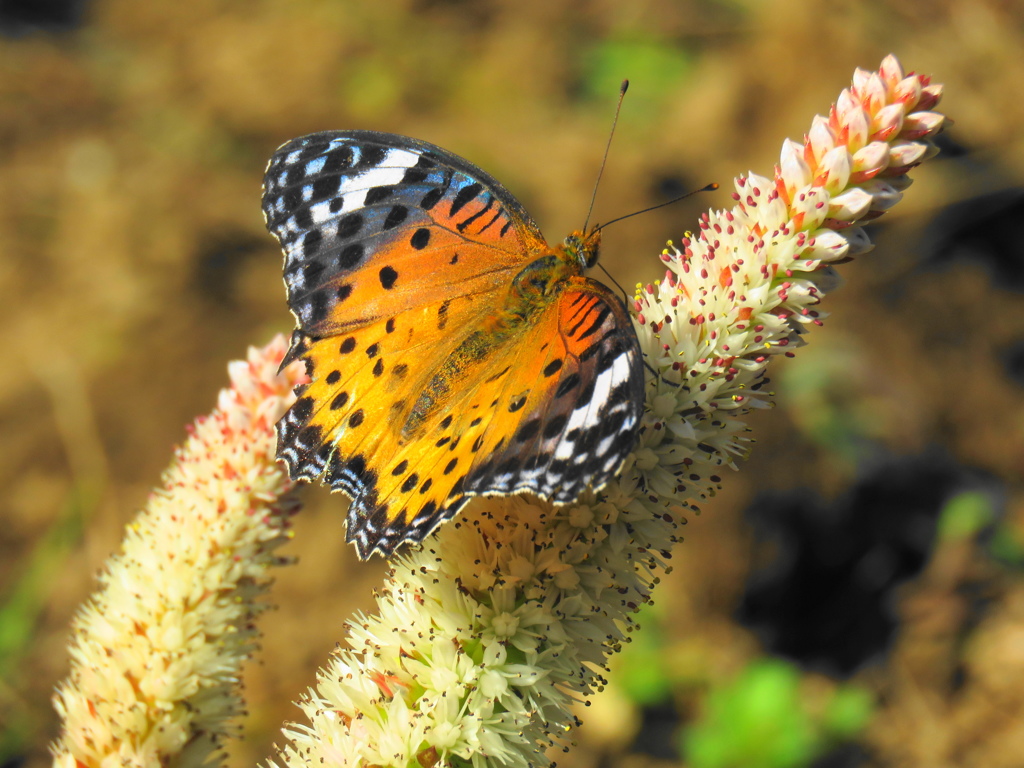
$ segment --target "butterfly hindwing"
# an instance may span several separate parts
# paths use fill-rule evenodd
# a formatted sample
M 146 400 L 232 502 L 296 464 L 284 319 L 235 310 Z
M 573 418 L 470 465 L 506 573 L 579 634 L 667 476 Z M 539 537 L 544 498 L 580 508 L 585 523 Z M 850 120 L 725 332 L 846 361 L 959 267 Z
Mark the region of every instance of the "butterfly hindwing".
M 612 477 L 635 442 L 643 393 L 641 353 L 622 303 L 599 282 L 575 277 L 559 300 L 516 340 L 489 350 L 476 365 L 459 369 L 464 377 L 448 395 L 446 403 L 409 434 L 379 426 L 409 424 L 409 402 L 431 383 L 420 380 L 387 401 L 402 404 L 403 411 L 355 410 L 349 395 L 359 374 L 329 386 L 312 385 L 302 397 L 311 396 L 322 406 L 316 412 L 327 417 L 322 404 L 345 401 L 332 422 L 314 416 L 312 421 L 332 428 L 316 473 L 324 472 L 326 482 L 350 495 L 349 536 L 364 554 L 376 548 L 388 554 L 401 540 L 420 540 L 456 512 L 470 495 L 508 494 L 527 490 L 556 502 L 572 501 L 589 485 L 599 489 Z M 352 351 L 370 349 L 387 360 L 388 338 L 369 328 Z M 375 386 L 365 374 L 371 363 L 358 359 L 366 383 Z M 326 382 L 333 374 L 313 371 L 317 380 Z M 414 350 L 404 350 L 397 359 L 415 357 Z M 449 341 L 445 348 L 452 357 L 457 346 Z M 345 445 L 345 455 L 333 450 L 335 444 Z M 352 413 L 358 414 L 356 429 L 351 426 Z
M 478 494 L 511 493 L 527 489 L 549 500 L 562 503 L 574 500 L 589 486 L 599 490 L 613 477 L 636 442 L 644 395 L 642 354 L 630 320 L 620 300 L 602 284 L 584 277 L 573 277 L 559 301 L 533 330 L 524 345 L 536 354 L 529 374 L 511 379 L 504 388 L 481 453 L 465 483 L 467 491 Z M 495 369 L 517 362 L 510 354 L 493 362 Z

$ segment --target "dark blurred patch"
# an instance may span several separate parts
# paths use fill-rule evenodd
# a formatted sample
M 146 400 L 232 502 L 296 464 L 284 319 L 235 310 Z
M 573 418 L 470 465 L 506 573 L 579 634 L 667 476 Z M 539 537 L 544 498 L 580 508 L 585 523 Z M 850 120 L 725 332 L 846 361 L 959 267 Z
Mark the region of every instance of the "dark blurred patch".
M 1005 350 L 1002 357 L 1004 368 L 1008 377 L 1015 383 L 1020 386 L 1024 386 L 1024 340 L 1020 340 Z
M 939 148 L 939 154 L 930 162 L 939 162 L 946 161 L 968 155 L 970 152 L 969 148 L 955 139 L 949 130 L 940 133 L 933 139 L 933 143 Z
M 858 768 L 869 764 L 869 756 L 864 747 L 856 743 L 850 742 L 838 746 L 810 763 L 809 768 Z
M 0 0 L 0 34 L 10 37 L 19 37 L 36 31 L 53 32 L 61 32 L 73 30 L 82 23 L 86 4 L 85 0 Z
M 472 28 L 481 29 L 487 28 L 492 22 L 499 9 L 499 5 L 495 3 L 481 2 L 477 0 L 414 0 L 409 13 L 416 14 L 443 14 L 447 11 L 456 12 L 463 23 L 468 23 Z
M 667 201 L 693 191 L 695 187 L 690 178 L 680 174 L 663 174 L 655 177 L 651 185 L 651 196 L 655 204 Z
M 257 253 L 266 251 L 266 239 L 258 239 L 248 232 L 228 231 L 220 231 L 206 234 L 202 239 L 194 260 L 194 281 L 196 291 L 205 298 L 217 304 L 232 305 L 235 300 L 235 286 L 243 267 L 250 258 Z
M 990 270 L 993 281 L 998 287 L 1017 292 L 1024 292 L 1024 241 L 1021 236 L 1020 223 L 1024 218 L 1024 188 L 1014 187 L 977 196 L 948 206 L 937 215 L 928 229 L 930 243 L 925 249 L 926 257 L 923 262 L 924 267 L 941 267 L 960 261 L 980 263 Z
M 896 626 L 894 589 L 920 572 L 929 556 L 935 536 L 937 518 L 947 501 L 957 493 L 984 485 L 982 476 L 939 455 L 912 458 L 897 458 L 882 462 L 831 505 L 806 492 L 763 495 L 745 511 L 754 531 L 759 563 L 750 578 L 736 619 L 756 632 L 770 652 L 785 656 L 813 669 L 838 677 L 848 676 L 865 663 L 886 652 Z
M 642 706 L 641 711 L 641 723 L 635 738 L 628 751 L 634 754 L 644 754 L 658 759 L 671 760 L 678 760 L 678 730 L 680 726 L 680 716 L 672 700 L 667 700 L 658 704 Z

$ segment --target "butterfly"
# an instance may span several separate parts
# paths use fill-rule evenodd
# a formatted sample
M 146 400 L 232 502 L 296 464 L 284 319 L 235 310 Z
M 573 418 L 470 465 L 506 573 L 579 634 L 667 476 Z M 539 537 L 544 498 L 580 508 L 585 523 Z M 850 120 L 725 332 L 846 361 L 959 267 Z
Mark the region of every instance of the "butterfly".
M 556 503 L 573 502 L 589 485 L 597 490 L 613 478 L 636 443 L 644 397 L 643 361 L 638 339 L 622 300 L 606 286 L 582 274 L 597 262 L 601 230 L 575 231 L 560 245 L 551 248 L 521 204 L 496 179 L 466 160 L 427 142 L 392 134 L 367 131 L 331 132 L 302 136 L 279 147 L 267 165 L 262 206 L 268 228 L 282 245 L 288 304 L 298 323 L 283 365 L 304 359 L 310 380 L 296 389 L 297 399 L 277 425 L 278 453 L 293 480 L 322 480 L 351 498 L 346 535 L 364 559 L 376 550 L 387 556 L 405 541 L 420 541 L 474 496 L 530 492 Z

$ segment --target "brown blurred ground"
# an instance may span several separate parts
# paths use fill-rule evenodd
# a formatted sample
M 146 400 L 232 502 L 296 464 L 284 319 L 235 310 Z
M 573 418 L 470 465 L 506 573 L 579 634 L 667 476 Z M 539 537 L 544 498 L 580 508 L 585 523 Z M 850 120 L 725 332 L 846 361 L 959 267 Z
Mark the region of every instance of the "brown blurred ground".
M 25 594 L 32 637 L 0 683 L 0 722 L 17 733 L 29 766 L 41 765 L 57 724 L 47 698 L 66 670 L 65 629 L 131 514 L 143 504 L 189 420 L 212 407 L 228 361 L 292 325 L 283 301 L 279 250 L 264 230 L 258 205 L 263 167 L 273 148 L 295 135 L 331 128 L 370 128 L 426 138 L 469 158 L 503 180 L 555 240 L 582 223 L 604 145 L 618 79 L 633 79 L 595 213 L 603 221 L 748 169 L 769 174 L 784 136 L 797 138 L 846 84 L 855 66 L 875 68 L 887 52 L 947 85 L 942 109 L 957 121 L 950 134 L 963 150 L 919 170 L 903 204 L 873 234 L 878 250 L 842 270 L 848 282 L 823 307 L 833 314 L 792 365 L 812 365 L 835 350 L 847 356 L 826 391 L 879 447 L 903 455 L 936 444 L 955 460 L 985 470 L 1003 484 L 1007 530 L 1024 538 L 1020 469 L 1024 434 L 1024 391 L 1006 375 L 1005 352 L 1024 338 L 1021 295 L 974 261 L 935 271 L 916 268 L 937 249 L 936 219 L 947 206 L 1024 181 L 1024 9 L 1015 3 L 966 1 L 853 3 L 779 2 L 557 2 L 192 0 L 166 4 L 103 0 L 86 5 L 83 25 L 62 32 L 19 30 L 0 41 L 0 317 L 6 346 L 0 389 L 0 516 L 0 597 Z M 889 660 L 862 675 L 883 697 L 884 713 L 868 731 L 872 759 L 881 765 L 1024 765 L 1024 580 L 970 543 L 938 551 L 896 608 L 906 622 Z M 778 372 L 781 407 L 752 421 L 759 444 L 740 473 L 726 475 L 726 492 L 691 523 L 658 598 L 669 605 L 668 633 L 715 674 L 725 675 L 758 652 L 754 637 L 730 621 L 750 565 L 751 543 L 739 513 L 758 490 L 809 487 L 827 496 L 845 488 L 859 464 L 820 445 L 805 407 Z M 292 551 L 302 562 L 281 572 L 261 658 L 247 670 L 248 738 L 234 749 L 236 765 L 260 760 L 336 640 L 352 610 L 368 607 L 383 566 L 359 563 L 343 542 L 342 501 L 311 488 Z M 603 263 L 626 286 L 660 277 L 656 255 L 666 240 L 694 227 L 699 210 L 730 202 L 722 192 L 625 222 L 606 233 Z M 583 728 L 580 749 L 561 758 L 562 765 L 591 765 L 632 738 L 622 729 Z M 963 586 L 985 584 L 986 610 L 967 611 Z M 1004 257 L 1024 271 L 1018 232 Z

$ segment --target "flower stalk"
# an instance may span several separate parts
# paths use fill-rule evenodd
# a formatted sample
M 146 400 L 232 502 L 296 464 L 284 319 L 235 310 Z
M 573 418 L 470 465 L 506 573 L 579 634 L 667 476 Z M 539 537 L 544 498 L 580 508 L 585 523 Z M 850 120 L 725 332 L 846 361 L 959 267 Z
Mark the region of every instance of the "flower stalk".
M 803 143 L 787 141 L 771 178 L 751 173 L 736 179 L 733 208 L 703 215 L 699 234 L 664 250 L 665 280 L 640 288 L 634 302 L 638 332 L 647 360 L 657 373 L 648 383 L 646 414 L 638 447 L 617 481 L 574 505 L 555 509 L 523 497 L 474 499 L 460 520 L 445 526 L 420 549 L 396 560 L 378 602 L 378 614 L 353 619 L 348 648 L 339 650 L 301 703 L 309 723 L 291 726 L 277 762 L 291 767 L 329 764 L 417 767 L 438 764 L 521 767 L 548 764 L 544 749 L 563 742 L 573 719 L 569 705 L 602 687 L 604 662 L 635 626 L 633 613 L 649 596 L 671 554 L 685 511 L 717 490 L 720 470 L 749 451 L 743 414 L 770 403 L 762 386 L 768 361 L 803 344 L 805 332 L 823 321 L 817 304 L 838 281 L 832 265 L 858 257 L 872 247 L 861 225 L 891 209 L 909 183 L 907 171 L 936 152 L 929 140 L 942 126 L 942 116 L 931 112 L 942 90 L 922 76 L 906 75 L 891 55 L 876 73 L 859 70 L 826 117 L 816 117 Z
M 838 282 L 833 266 L 860 256 L 872 247 L 862 226 L 894 206 L 910 182 L 906 172 L 936 152 L 929 140 L 943 125 L 935 107 L 942 89 L 920 75 L 906 75 L 891 55 L 875 73 L 859 70 L 826 117 L 816 117 L 802 142 L 787 141 L 771 177 L 750 173 L 735 180 L 734 207 L 702 216 L 699 233 L 664 251 L 665 279 L 639 288 L 634 303 L 638 337 L 652 369 L 639 444 L 617 481 L 569 506 L 555 508 L 523 496 L 475 499 L 421 548 L 395 558 L 373 615 L 358 615 L 351 620 L 348 647 L 338 650 L 300 703 L 307 721 L 286 727 L 287 743 L 274 759 L 279 766 L 362 765 L 428 768 L 439 764 L 522 767 L 548 764 L 545 749 L 565 742 L 574 702 L 602 688 L 604 662 L 625 638 L 668 561 L 686 512 L 718 489 L 720 471 L 750 449 L 743 415 L 770 403 L 763 379 L 770 359 L 791 353 L 824 317 L 817 304 Z M 174 538 L 142 516 L 103 579 L 103 590 L 77 621 L 73 673 L 56 698 L 66 723 L 56 756 L 61 763 L 166 762 L 177 748 L 207 759 L 238 706 L 232 690 L 238 664 L 252 648 L 251 622 L 273 548 L 285 539 L 288 483 L 273 463 L 271 426 L 288 403 L 283 382 L 257 366 L 238 436 L 252 445 L 220 444 L 217 429 L 189 442 L 152 505 L 196 539 Z M 231 519 L 261 521 L 245 541 L 201 538 Z M 214 460 L 202 475 L 202 456 L 217 457 L 224 450 L 245 465 L 228 473 Z M 201 580 L 181 565 L 195 551 L 210 565 Z M 165 605 L 139 622 L 133 602 Z M 199 604 L 216 607 L 201 623 L 190 611 Z M 233 652 L 213 659 L 223 645 Z M 247 601 L 227 610 L 242 593 Z M 163 547 L 165 560 L 150 560 Z
M 63 721 L 62 734 L 53 746 L 54 764 L 68 767 L 115 765 L 208 765 L 224 738 L 238 733 L 233 719 L 243 710 L 237 684 L 242 663 L 253 653 L 257 636 L 254 620 L 265 606 L 256 600 L 268 589 L 270 567 L 287 561 L 273 552 L 290 538 L 288 519 L 297 509 L 286 472 L 276 463 L 274 425 L 293 400 L 292 389 L 302 378 L 295 367 L 276 373 L 288 345 L 281 336 L 262 349 L 250 349 L 247 360 L 229 364 L 231 386 L 220 393 L 217 407 L 208 417 L 197 419 L 164 478 L 163 486 L 152 494 L 145 510 L 129 525 L 121 551 L 105 564 L 98 592 L 81 608 L 72 628 L 70 675 L 58 688 L 53 701 Z

